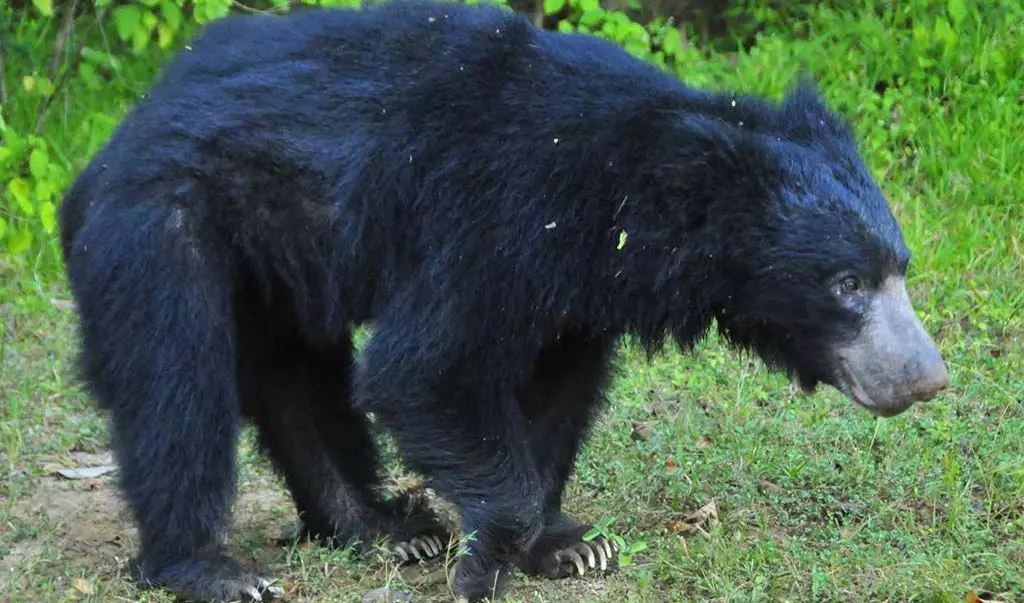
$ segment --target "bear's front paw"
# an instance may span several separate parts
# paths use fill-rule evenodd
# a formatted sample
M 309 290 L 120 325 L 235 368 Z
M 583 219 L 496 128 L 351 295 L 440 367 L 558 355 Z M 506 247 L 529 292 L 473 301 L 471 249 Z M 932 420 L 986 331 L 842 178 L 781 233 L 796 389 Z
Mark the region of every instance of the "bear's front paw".
M 131 568 L 133 576 L 141 587 L 162 587 L 182 599 L 190 601 L 208 601 L 222 603 L 241 601 L 248 603 L 260 603 L 284 598 L 284 589 L 233 558 L 213 551 L 154 567 L 140 560 L 134 560 Z
M 580 523 L 563 514 L 558 516 L 549 521 L 540 537 L 533 543 L 527 552 L 521 566 L 524 573 L 554 579 L 586 575 L 588 570 L 599 570 L 603 572 L 615 567 L 617 547 L 614 543 L 601 536 L 585 542 L 583 536 L 591 530 L 592 526 Z
M 387 530 L 393 544 L 392 555 L 394 560 L 401 563 L 416 561 L 423 561 L 440 556 L 448 551 L 451 541 L 450 532 L 428 506 L 425 499 L 420 494 L 404 493 L 388 503 L 390 510 Z

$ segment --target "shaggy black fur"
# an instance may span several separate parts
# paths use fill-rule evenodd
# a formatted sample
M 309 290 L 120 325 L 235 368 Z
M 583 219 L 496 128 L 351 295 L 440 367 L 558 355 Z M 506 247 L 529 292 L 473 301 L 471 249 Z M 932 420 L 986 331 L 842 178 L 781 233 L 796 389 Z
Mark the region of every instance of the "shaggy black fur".
M 576 543 L 586 528 L 561 514 L 561 493 L 606 384 L 615 341 L 622 333 L 634 333 L 655 352 L 667 334 L 684 348 L 701 339 L 715 319 L 728 338 L 810 385 L 833 378 L 827 350 L 860 330 L 860 317 L 836 302 L 829 280 L 848 269 L 877 280 L 904 271 L 908 256 L 896 222 L 864 167 L 848 132 L 804 84 L 778 105 L 742 96 L 698 92 L 597 38 L 537 32 L 521 17 L 498 9 L 447 4 L 394 3 L 357 12 L 306 11 L 286 18 L 238 17 L 216 23 L 179 56 L 74 184 L 60 212 L 64 252 L 81 319 L 84 373 L 102 407 L 110 412 L 123 486 L 141 531 L 140 576 L 189 597 L 229 599 L 261 582 L 222 552 L 220 543 L 234 495 L 236 435 L 245 417 L 259 425 L 263 445 L 283 472 L 309 533 L 342 539 L 443 533 L 428 511 L 378 500 L 375 456 L 364 414 L 370 410 L 397 439 L 407 463 L 459 508 L 463 530 L 476 536 L 455 574 L 455 592 L 474 600 L 488 594 L 510 566 L 545 575 L 557 574 L 556 551 Z M 375 330 L 358 367 L 353 364 L 352 327 L 372 320 Z

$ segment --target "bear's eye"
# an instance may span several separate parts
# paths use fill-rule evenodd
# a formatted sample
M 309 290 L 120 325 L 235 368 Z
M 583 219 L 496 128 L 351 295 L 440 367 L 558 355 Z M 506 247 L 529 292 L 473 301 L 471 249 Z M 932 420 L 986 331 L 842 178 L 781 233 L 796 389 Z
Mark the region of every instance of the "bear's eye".
M 848 275 L 839 280 L 836 286 L 836 292 L 840 295 L 847 295 L 861 291 L 861 282 L 856 276 Z

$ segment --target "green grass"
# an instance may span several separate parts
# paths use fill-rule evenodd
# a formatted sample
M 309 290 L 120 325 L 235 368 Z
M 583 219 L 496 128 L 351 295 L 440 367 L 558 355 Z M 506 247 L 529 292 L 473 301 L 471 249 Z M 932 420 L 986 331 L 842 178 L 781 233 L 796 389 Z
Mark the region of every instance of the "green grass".
M 517 577 L 510 583 L 511 602 L 596 601 L 962 601 L 968 591 L 1002 593 L 1005 600 L 1024 601 L 1024 225 L 1024 139 L 1020 133 L 1024 103 L 1022 14 L 1003 7 L 961 23 L 952 53 L 918 40 L 901 12 L 857 10 L 844 14 L 815 8 L 803 29 L 779 27 L 762 36 L 749 54 L 693 56 L 680 70 L 692 84 L 728 86 L 777 96 L 802 66 L 820 78 L 827 97 L 850 116 L 864 142 L 865 157 L 890 197 L 913 251 L 911 295 L 949 362 L 953 388 L 937 400 L 891 420 L 874 420 L 833 391 L 795 396 L 783 379 L 711 338 L 691 356 L 668 353 L 650 362 L 625 342 L 609 406 L 579 462 L 567 507 L 576 515 L 600 522 L 614 519 L 609 530 L 648 547 L 616 575 L 553 583 Z M 102 601 L 171 601 L 164 593 L 138 591 L 126 577 L 122 561 L 134 553 L 134 533 L 108 476 L 81 483 L 52 478 L 52 466 L 89 462 L 109 448 L 105 423 L 72 377 L 75 317 L 64 305 L 68 287 L 38 255 L 0 258 L 0 597 L 11 602 Z M 415 594 L 415 601 L 448 601 L 443 571 L 436 566 L 398 570 L 377 558 L 357 559 L 342 551 L 274 546 L 273 542 L 293 521 L 293 510 L 279 481 L 252 451 L 251 437 L 243 441 L 242 491 L 230 544 L 235 552 L 283 578 L 293 601 L 358 600 L 361 593 L 388 583 Z M 71 165 L 80 167 L 95 147 L 74 124 L 51 118 L 49 129 Z M 713 498 L 721 521 L 708 535 L 680 535 L 669 527 Z M 902 12 L 917 10 L 916 26 L 933 13 L 924 2 L 910 2 Z M 81 104 L 108 102 L 113 116 L 124 104 L 83 94 Z M 647 440 L 632 437 L 635 422 L 651 428 Z

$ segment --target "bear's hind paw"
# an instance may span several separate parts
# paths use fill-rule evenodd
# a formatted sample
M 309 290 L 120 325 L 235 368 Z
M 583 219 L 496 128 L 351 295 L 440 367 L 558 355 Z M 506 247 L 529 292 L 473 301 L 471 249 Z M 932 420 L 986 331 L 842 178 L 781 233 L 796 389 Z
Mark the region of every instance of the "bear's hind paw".
M 417 561 L 425 561 L 439 556 L 446 548 L 441 539 L 437 536 L 429 534 L 413 538 L 407 541 L 402 541 L 395 544 L 392 550 L 392 557 L 396 560 L 402 563 L 408 563 L 414 559 Z

